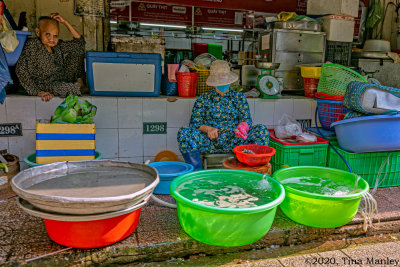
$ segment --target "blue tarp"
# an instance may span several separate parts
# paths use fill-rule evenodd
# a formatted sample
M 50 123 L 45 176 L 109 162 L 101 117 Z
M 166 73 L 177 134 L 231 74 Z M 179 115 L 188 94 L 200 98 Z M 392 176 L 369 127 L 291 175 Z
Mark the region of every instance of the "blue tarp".
M 8 83 L 12 83 L 12 79 L 10 73 L 6 59 L 3 49 L 0 46 L 0 103 L 3 104 L 6 97 L 5 89 L 8 84 Z

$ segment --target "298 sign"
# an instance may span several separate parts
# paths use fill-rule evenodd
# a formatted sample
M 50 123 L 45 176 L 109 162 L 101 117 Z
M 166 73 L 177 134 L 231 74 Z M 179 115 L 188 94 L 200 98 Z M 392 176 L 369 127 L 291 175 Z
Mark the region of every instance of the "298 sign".
M 0 137 L 18 136 L 22 136 L 22 127 L 21 123 L 8 123 L 6 124 L 0 124 Z

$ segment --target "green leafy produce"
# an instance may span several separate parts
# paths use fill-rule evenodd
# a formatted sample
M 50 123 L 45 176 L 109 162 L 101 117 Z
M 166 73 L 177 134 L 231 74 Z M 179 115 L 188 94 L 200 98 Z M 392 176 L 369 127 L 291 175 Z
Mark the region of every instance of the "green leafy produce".
M 0 163 L 0 168 L 3 168 L 7 174 L 8 171 L 8 168 L 6 164 L 4 163 Z
M 92 124 L 97 111 L 97 107 L 89 102 L 71 94 L 58 106 L 51 120 L 51 123 L 71 123 L 86 124 Z

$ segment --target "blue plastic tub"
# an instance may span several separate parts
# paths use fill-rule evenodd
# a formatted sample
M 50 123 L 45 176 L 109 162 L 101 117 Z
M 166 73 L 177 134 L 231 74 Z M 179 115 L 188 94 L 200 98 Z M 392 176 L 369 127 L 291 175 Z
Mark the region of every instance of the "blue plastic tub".
M 330 127 L 334 127 L 340 147 L 345 150 L 356 153 L 390 151 L 400 150 L 400 115 L 377 115 L 373 116 L 368 116 L 344 120 L 333 123 Z
M 171 183 L 175 178 L 179 176 L 193 171 L 194 167 L 190 164 L 182 162 L 174 161 L 163 161 L 159 162 L 154 162 L 149 164 L 149 166 L 155 167 L 159 174 L 160 181 L 154 190 L 154 194 L 169 195 L 169 188 Z
M 27 37 L 32 34 L 30 32 L 22 31 L 16 31 L 17 38 L 19 42 L 19 43 L 16 49 L 12 52 L 11 53 L 5 52 L 6 58 L 9 67 L 10 66 L 15 66 L 17 62 L 25 44 Z
M 86 62 L 88 83 L 91 95 L 96 96 L 118 96 L 122 97 L 126 96 L 143 97 L 150 97 L 159 96 L 161 87 L 161 83 L 162 69 L 161 65 L 162 59 L 160 54 L 156 53 L 137 53 L 115 52 L 110 52 L 88 51 L 86 54 Z

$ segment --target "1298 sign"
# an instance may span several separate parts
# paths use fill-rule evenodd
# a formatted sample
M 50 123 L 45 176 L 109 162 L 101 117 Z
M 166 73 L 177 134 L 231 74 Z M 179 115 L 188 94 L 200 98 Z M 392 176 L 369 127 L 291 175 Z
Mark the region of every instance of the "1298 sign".
M 0 124 L 0 137 L 18 136 L 22 136 L 22 127 L 21 123 L 9 123 L 7 124 Z
M 143 123 L 143 134 L 166 134 L 167 132 L 167 123 L 165 122 L 152 122 L 150 123 Z

